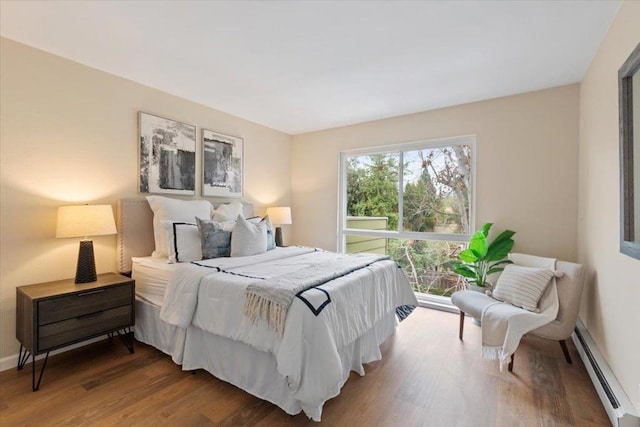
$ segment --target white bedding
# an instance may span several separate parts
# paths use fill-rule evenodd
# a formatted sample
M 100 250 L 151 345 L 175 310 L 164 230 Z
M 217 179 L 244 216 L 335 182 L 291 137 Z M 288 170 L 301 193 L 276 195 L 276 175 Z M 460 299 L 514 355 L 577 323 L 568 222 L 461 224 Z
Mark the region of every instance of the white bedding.
M 345 366 L 345 352 L 358 341 L 358 350 L 362 345 L 359 341 L 372 332 L 375 338 L 365 338 L 379 346 L 382 336 L 375 332 L 377 324 L 393 317 L 397 307 L 408 305 L 417 307 L 417 302 L 404 274 L 392 260 L 381 261 L 301 293 L 293 302 L 289 309 L 282 338 L 261 319 L 254 325 L 243 315 L 244 293 L 246 286 L 260 278 L 276 277 L 335 257 L 333 253 L 298 247 L 276 249 L 260 255 L 234 258 L 220 258 L 198 262 L 199 266 L 187 264 L 179 266 L 169 283 L 162 306 L 161 320 L 180 328 L 194 327 L 212 334 L 249 345 L 257 350 L 273 354 L 277 370 L 287 381 L 290 392 L 308 416 L 319 422 L 323 403 L 338 393 L 350 369 L 365 374 L 361 364 L 379 359 L 379 352 L 372 356 L 371 352 L 358 358 L 353 354 L 349 356 L 349 366 Z

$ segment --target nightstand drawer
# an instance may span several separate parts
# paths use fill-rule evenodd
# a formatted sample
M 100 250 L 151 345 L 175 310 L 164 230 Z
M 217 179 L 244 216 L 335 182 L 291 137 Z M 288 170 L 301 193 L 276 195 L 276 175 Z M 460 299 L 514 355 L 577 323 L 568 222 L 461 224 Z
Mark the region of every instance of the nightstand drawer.
M 40 301 L 38 303 L 38 325 L 44 325 L 68 319 L 73 319 L 77 317 L 129 304 L 131 304 L 133 291 L 133 282 L 125 285 L 101 288 Z
M 39 327 L 38 350 L 40 352 L 62 345 L 66 345 L 72 342 L 78 341 L 113 330 L 126 327 L 133 324 L 133 305 L 128 305 L 103 311 L 100 311 L 69 319 Z

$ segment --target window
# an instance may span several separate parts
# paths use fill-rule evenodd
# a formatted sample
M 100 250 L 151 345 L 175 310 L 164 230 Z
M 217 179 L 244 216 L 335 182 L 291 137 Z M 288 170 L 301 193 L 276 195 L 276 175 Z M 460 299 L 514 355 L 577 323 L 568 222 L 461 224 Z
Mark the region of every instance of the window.
M 341 153 L 339 239 L 340 251 L 349 253 L 362 252 L 388 254 L 402 266 L 414 290 L 419 296 L 436 295 L 447 297 L 464 285 L 463 279 L 448 269 L 448 262 L 464 249 L 474 229 L 473 221 L 475 137 L 465 136 L 445 139 L 350 151 Z

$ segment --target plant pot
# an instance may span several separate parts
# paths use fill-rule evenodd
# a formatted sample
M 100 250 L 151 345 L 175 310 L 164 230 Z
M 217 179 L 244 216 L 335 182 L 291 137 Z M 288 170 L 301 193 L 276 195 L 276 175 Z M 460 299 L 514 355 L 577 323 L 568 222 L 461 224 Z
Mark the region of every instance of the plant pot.
M 486 286 L 482 287 L 471 284 L 468 284 L 468 290 L 469 290 L 482 293 L 486 293 L 486 291 L 490 291 L 491 289 L 491 287 Z

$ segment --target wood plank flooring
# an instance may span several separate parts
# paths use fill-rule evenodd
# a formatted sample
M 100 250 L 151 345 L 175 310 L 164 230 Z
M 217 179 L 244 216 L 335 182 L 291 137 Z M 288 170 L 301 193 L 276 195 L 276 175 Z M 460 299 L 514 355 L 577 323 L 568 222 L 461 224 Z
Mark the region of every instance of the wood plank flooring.
M 525 337 L 516 355 L 513 374 L 499 371 L 497 363 L 480 358 L 480 330 L 467 319 L 464 342 L 458 340 L 458 315 L 420 308 L 414 312 L 382 346 L 383 360 L 366 365 L 366 375 L 361 377 L 353 373 L 339 395 L 325 404 L 321 424 L 331 426 L 606 426 L 610 423 L 572 343 L 568 346 L 575 364 L 567 365 L 558 343 L 531 336 Z M 23 371 L 10 370 L 0 373 L 0 423 L 3 427 L 33 425 L 160 426 L 295 426 L 316 425 L 301 414 L 292 417 L 274 405 L 256 398 L 202 371 L 194 375 L 183 371 L 167 356 L 151 347 L 136 342 L 136 353 L 131 356 L 119 340 L 105 340 L 76 350 L 50 357 L 39 392 L 31 392 L 31 367 L 28 363 Z

